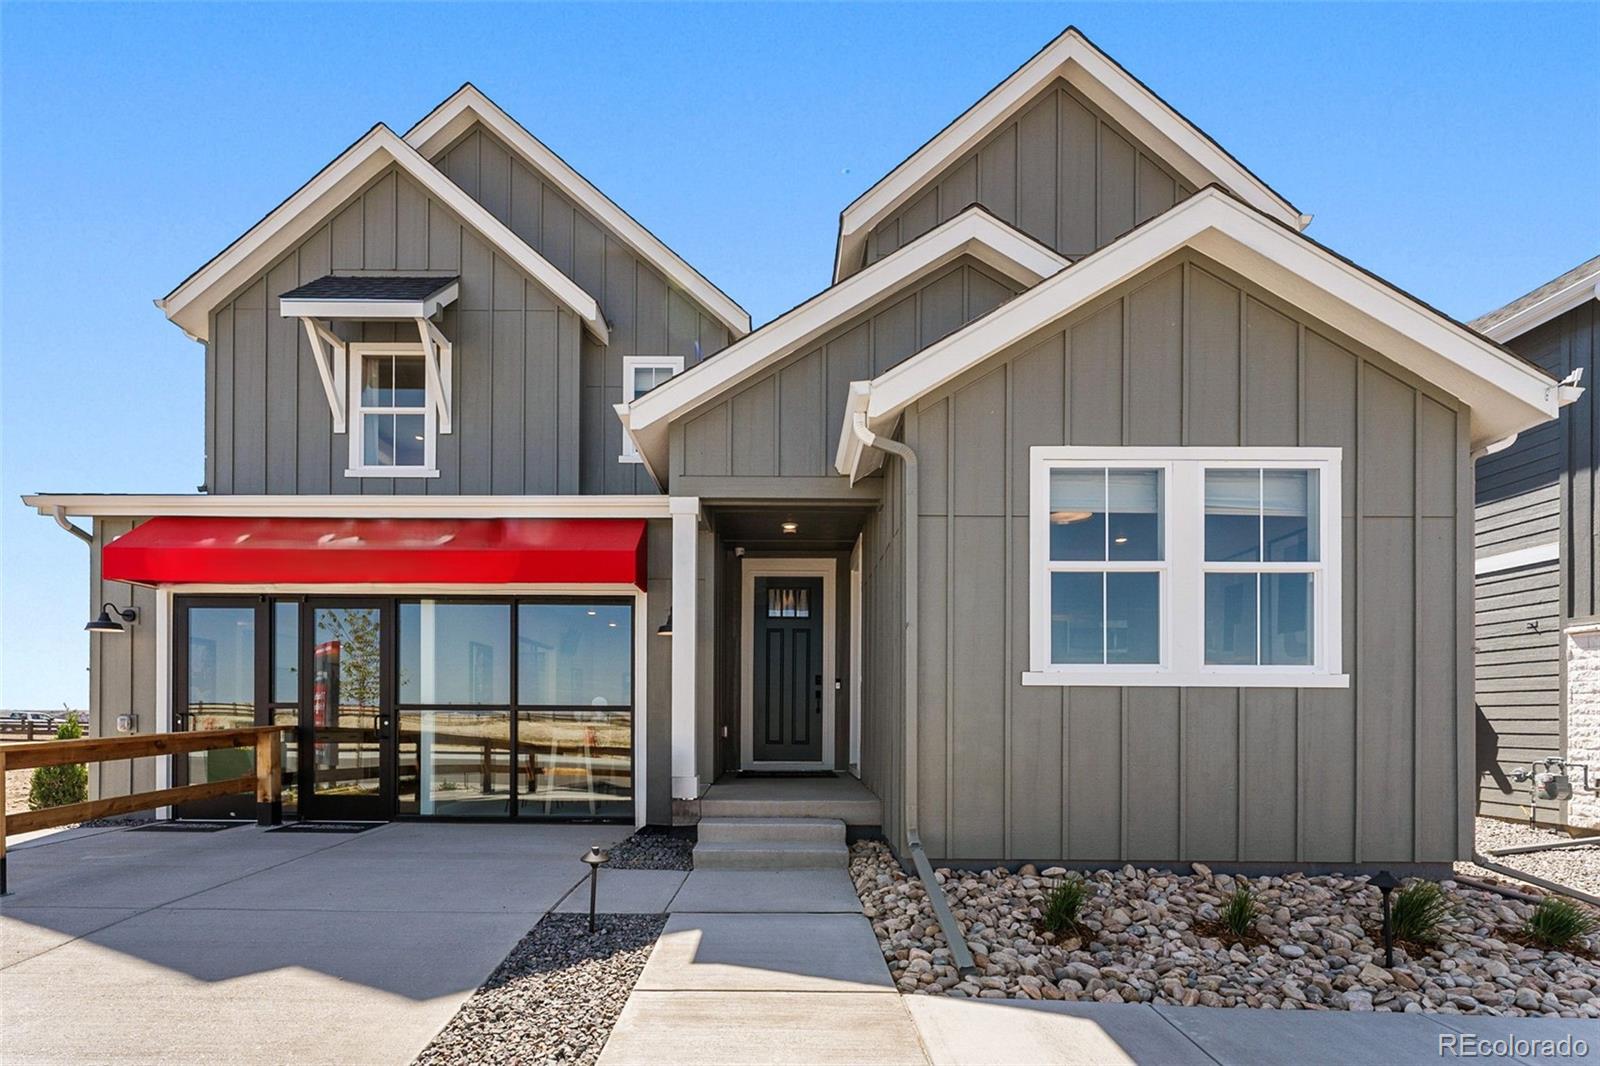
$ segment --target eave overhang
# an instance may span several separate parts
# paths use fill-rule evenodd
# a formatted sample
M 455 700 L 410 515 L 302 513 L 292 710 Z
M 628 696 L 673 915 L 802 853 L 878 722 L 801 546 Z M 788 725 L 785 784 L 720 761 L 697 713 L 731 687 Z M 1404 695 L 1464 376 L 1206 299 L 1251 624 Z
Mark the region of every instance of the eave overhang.
M 484 237 L 492 246 L 542 286 L 581 320 L 588 332 L 606 344 L 609 330 L 596 300 L 531 247 L 385 125 L 377 125 L 253 227 L 156 303 L 169 319 L 198 341 L 208 339 L 210 312 L 242 285 L 311 233 L 355 193 L 390 167 L 395 165 Z
M 1032 286 L 1068 266 L 1068 259 L 974 205 L 883 259 L 814 296 L 723 351 L 663 383 L 631 403 L 616 405 L 618 415 L 658 485 L 666 468 L 670 423 L 805 347 L 849 319 L 872 308 L 883 299 L 963 258 L 971 258 L 1024 286 Z
M 867 236 L 873 228 L 916 197 L 935 177 L 1024 108 L 1041 90 L 1058 79 L 1063 79 L 1197 187 L 1218 183 L 1272 218 L 1301 230 L 1312 221 L 1148 87 L 1094 45 L 1076 27 L 1069 28 L 843 210 L 840 217 L 834 278 L 844 277 L 850 264 L 858 262 Z
M 852 425 L 856 417 L 874 435 L 889 432 L 907 407 L 975 366 L 1129 280 L 1176 251 L 1191 247 L 1460 399 L 1470 411 L 1472 446 L 1477 448 L 1556 417 L 1560 401 L 1558 382 L 1509 350 L 1440 313 L 1220 189 L 1211 186 L 874 379 L 853 384 L 836 450 L 835 469 L 855 480 L 877 466 L 878 453 L 865 450 Z

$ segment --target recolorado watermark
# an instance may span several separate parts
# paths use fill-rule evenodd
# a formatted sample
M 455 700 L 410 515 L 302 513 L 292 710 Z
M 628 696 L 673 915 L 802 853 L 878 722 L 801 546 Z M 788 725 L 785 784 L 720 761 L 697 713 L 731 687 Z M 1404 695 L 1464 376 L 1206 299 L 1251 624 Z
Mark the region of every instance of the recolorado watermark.
M 1569 1034 L 1559 1037 L 1545 1038 L 1511 1037 L 1488 1038 L 1471 1033 L 1447 1033 L 1439 1035 L 1439 1057 L 1546 1058 L 1561 1058 L 1580 1059 L 1589 1057 L 1590 1046 L 1585 1040 Z

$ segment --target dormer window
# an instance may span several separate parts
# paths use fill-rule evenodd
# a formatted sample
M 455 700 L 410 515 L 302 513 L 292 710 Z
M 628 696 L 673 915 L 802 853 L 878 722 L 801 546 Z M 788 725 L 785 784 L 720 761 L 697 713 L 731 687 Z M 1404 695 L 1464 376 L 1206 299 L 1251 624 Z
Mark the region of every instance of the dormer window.
M 437 404 L 430 401 L 424 353 L 419 344 L 351 344 L 351 411 L 349 420 L 350 476 L 436 477 Z

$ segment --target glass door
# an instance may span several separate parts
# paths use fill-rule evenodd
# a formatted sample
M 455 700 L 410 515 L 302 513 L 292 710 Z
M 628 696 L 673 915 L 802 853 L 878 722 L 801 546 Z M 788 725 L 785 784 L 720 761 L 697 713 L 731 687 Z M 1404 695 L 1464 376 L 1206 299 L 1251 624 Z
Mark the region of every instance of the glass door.
M 391 659 L 389 601 L 309 600 L 302 609 L 302 706 L 309 712 L 303 719 L 307 735 L 298 774 L 300 811 L 306 819 L 384 820 L 391 816 L 393 804 L 393 772 L 389 749 L 392 727 L 391 676 L 385 666 Z
M 173 704 L 176 731 L 245 729 L 256 724 L 260 669 L 257 635 L 262 620 L 259 600 L 252 598 L 193 601 L 181 598 L 176 602 L 175 663 L 176 698 Z M 252 773 L 254 754 L 250 747 L 193 752 L 172 757 L 175 784 L 184 785 L 220 781 Z M 247 819 L 255 817 L 254 792 L 238 794 L 178 804 L 175 809 L 176 818 Z

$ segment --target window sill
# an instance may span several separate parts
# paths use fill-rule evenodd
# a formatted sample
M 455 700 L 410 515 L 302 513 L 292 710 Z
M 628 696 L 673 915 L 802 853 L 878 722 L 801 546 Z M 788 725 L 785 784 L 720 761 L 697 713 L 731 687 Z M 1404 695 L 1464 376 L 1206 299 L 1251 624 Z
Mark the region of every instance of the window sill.
M 436 478 L 440 476 L 440 472 L 435 469 L 413 468 L 379 468 L 347 468 L 344 473 L 346 477 L 357 478 Z
M 1349 688 L 1349 674 L 1324 674 L 1273 670 L 1242 672 L 1177 673 L 1156 671 L 1061 671 L 1031 671 L 1022 673 L 1022 685 L 1030 687 L 1168 687 L 1190 688 L 1213 687 L 1244 688 Z

